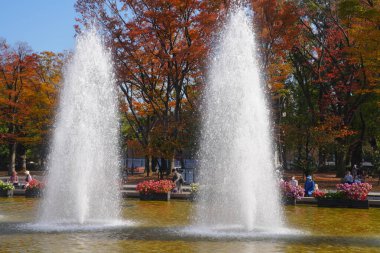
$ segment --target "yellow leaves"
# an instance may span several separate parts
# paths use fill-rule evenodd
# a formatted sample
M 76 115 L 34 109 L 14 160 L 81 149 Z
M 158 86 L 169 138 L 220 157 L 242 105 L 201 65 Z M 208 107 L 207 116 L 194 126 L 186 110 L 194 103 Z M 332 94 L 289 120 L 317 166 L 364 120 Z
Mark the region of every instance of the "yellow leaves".
M 367 89 L 358 90 L 357 94 L 363 94 L 370 93 L 375 86 L 379 87 L 380 84 L 378 75 L 380 66 L 380 32 L 379 28 L 380 24 L 380 1 L 375 1 L 370 5 L 366 4 L 366 1 L 361 1 L 357 0 L 347 1 L 342 0 L 340 4 L 340 13 L 344 23 L 347 27 L 347 32 L 350 39 L 351 47 L 347 50 L 352 62 L 360 66 L 364 71 L 362 77 L 361 77 Z
M 1 51 L 0 56 L 9 55 L 8 59 L 0 64 L 0 69 L 4 72 L 0 77 L 0 113 L 1 123 L 6 124 L 12 128 L 17 141 L 26 144 L 37 143 L 41 141 L 46 134 L 46 130 L 52 125 L 53 116 L 53 112 L 56 102 L 58 84 L 61 79 L 61 74 L 62 62 L 59 56 L 51 52 L 43 52 L 40 54 L 30 54 L 20 58 L 16 55 L 10 55 L 5 51 Z
M 354 94 L 359 95 L 369 94 L 375 92 L 371 89 L 358 89 L 360 90 L 356 90 L 354 93 Z

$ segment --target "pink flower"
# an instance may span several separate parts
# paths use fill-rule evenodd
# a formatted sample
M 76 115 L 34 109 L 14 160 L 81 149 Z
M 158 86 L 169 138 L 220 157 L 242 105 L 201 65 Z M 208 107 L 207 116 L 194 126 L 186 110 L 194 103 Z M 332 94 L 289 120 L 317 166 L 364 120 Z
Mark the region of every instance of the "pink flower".
M 372 185 L 371 185 L 367 183 L 356 183 L 350 184 L 344 183 L 346 184 L 338 184 L 337 186 L 337 190 L 345 193 L 348 199 L 357 200 L 366 200 L 367 197 L 369 192 L 372 188 Z
M 280 186 L 281 192 L 283 197 L 287 198 L 291 198 L 300 199 L 304 196 L 304 189 L 300 186 L 294 186 L 287 182 L 282 182 L 284 181 L 280 182 Z

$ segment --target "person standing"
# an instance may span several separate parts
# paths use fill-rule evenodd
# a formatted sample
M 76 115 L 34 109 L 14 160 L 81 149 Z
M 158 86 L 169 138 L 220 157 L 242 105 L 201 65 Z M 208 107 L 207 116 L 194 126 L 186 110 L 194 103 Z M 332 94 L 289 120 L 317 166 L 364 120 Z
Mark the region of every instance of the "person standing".
M 313 181 L 311 176 L 310 175 L 306 177 L 306 180 L 304 188 L 305 188 L 305 196 L 307 197 L 311 197 L 313 194 L 315 187 L 315 182 Z
M 173 176 L 172 180 L 176 185 L 176 190 L 178 193 L 182 193 L 182 184 L 185 182 L 181 174 L 177 169 L 173 169 L 172 172 L 174 173 Z

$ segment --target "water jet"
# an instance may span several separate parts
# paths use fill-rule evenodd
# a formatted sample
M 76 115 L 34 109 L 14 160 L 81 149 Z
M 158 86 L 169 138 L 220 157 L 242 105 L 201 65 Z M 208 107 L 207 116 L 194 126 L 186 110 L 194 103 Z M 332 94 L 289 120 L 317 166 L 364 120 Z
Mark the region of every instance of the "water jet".
M 118 185 L 119 172 L 118 107 L 117 96 L 110 53 L 105 48 L 101 39 L 94 28 L 89 30 L 78 36 L 74 54 L 65 72 L 63 86 L 61 91 L 59 105 L 48 164 L 47 186 L 45 192 L 45 196 L 41 206 L 39 224 L 105 224 L 119 219 L 120 205 Z
M 200 183 L 203 188 L 201 192 L 194 222 L 196 226 L 211 228 L 218 230 L 250 230 L 265 228 L 277 229 L 283 225 L 276 181 L 274 175 L 269 111 L 264 94 L 264 85 L 260 77 L 259 57 L 252 25 L 243 7 L 236 7 L 229 15 L 226 23 L 217 41 L 210 64 L 207 83 L 203 101 L 203 121 L 199 155 L 200 159 Z

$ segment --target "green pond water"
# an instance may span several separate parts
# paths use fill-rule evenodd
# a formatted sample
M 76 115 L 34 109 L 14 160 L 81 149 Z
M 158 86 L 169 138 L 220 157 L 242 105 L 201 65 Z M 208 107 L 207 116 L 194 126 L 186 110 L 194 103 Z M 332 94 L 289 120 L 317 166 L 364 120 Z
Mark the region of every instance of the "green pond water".
M 107 228 L 98 227 L 82 229 L 52 230 L 42 230 L 29 225 L 36 220 L 39 199 L 27 199 L 22 197 L 0 198 L 0 252 L 174 252 L 179 253 L 194 252 L 230 252 L 234 253 L 263 252 L 380 252 L 380 209 L 372 208 L 368 210 L 320 208 L 308 205 L 288 206 L 284 208 L 285 219 L 290 231 L 278 234 L 255 232 L 246 234 L 238 231 L 225 234 L 211 234 L 189 231 L 190 218 L 194 207 L 194 203 L 183 201 L 156 202 L 133 200 L 123 200 L 123 215 L 126 225 Z

